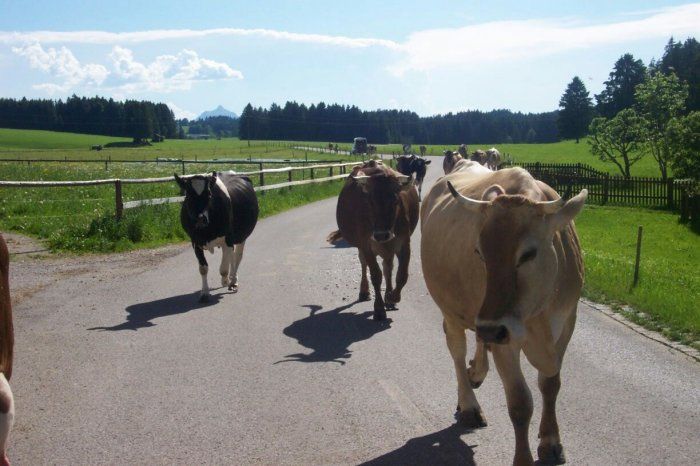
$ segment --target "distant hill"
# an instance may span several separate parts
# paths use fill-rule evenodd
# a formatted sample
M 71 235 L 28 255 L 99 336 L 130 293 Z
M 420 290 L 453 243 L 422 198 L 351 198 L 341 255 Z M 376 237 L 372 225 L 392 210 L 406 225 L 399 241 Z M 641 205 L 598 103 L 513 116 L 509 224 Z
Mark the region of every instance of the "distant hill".
M 222 116 L 232 118 L 238 118 L 238 115 L 233 112 L 226 109 L 220 105 L 216 109 L 209 111 L 205 111 L 199 115 L 198 119 L 201 120 L 212 117 Z

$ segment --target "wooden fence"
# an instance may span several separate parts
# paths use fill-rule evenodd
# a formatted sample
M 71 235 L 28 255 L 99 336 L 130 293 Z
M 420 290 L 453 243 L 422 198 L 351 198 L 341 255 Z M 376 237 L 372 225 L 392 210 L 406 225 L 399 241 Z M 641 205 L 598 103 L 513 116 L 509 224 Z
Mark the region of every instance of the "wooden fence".
M 362 162 L 351 162 L 347 163 L 341 163 L 265 169 L 249 172 L 241 172 L 237 174 L 253 177 L 257 177 L 258 185 L 254 187 L 256 191 L 262 191 L 329 181 L 345 178 L 347 174 L 347 167 L 357 165 Z M 113 184 L 115 195 L 115 217 L 121 220 L 124 210 L 149 205 L 154 205 L 180 202 L 185 198 L 182 196 L 153 199 L 138 200 L 123 202 L 122 185 L 129 184 L 170 183 L 174 181 L 173 176 L 156 178 L 128 179 L 111 179 L 76 181 L 0 181 L 0 188 L 42 188 L 108 185 Z M 265 185 L 265 174 L 287 173 L 287 182 L 270 185 Z M 293 180 L 293 172 L 308 170 L 311 178 L 302 180 Z M 318 178 L 317 174 L 322 172 L 329 175 Z M 197 175 L 185 175 L 184 178 L 189 178 Z M 333 173 L 336 168 L 339 174 Z
M 692 180 L 680 180 L 645 177 L 633 177 L 629 179 L 599 171 L 588 165 L 579 163 L 573 164 L 522 163 L 513 165 L 527 169 L 535 178 L 548 184 L 566 198 L 576 194 L 585 187 L 589 192 L 588 199 L 592 202 L 604 205 L 608 204 L 641 207 L 664 208 L 674 210 L 681 210 L 681 206 L 685 203 L 693 184 Z

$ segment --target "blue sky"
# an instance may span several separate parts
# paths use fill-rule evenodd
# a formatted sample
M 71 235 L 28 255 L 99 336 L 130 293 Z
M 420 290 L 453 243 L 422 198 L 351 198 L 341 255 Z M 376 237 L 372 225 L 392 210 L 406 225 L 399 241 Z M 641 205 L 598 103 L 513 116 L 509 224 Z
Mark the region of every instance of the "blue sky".
M 193 116 L 220 104 L 238 113 L 248 101 L 259 107 L 294 99 L 308 104 L 321 101 L 355 104 L 364 109 L 387 108 L 411 109 L 422 115 L 472 109 L 506 108 L 533 113 L 555 109 L 562 91 L 574 75 L 579 75 L 593 94 L 599 92 L 616 58 L 629 51 L 646 63 L 661 55 L 669 37 L 700 37 L 700 3 L 648 1 L 501 1 L 481 2 L 440 0 L 426 1 L 342 1 L 292 0 L 260 2 L 224 1 L 183 2 L 150 0 L 145 2 L 49 1 L 0 1 L 0 6 L 0 88 L 4 97 L 64 97 L 71 94 L 112 96 L 119 99 L 134 98 L 168 102 L 179 116 Z

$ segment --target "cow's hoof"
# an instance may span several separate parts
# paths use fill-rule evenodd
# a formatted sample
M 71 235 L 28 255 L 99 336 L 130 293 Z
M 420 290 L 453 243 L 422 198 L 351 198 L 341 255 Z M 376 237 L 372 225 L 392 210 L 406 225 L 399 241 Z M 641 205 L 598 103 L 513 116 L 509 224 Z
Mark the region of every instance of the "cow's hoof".
M 401 295 L 394 290 L 390 290 L 392 291 L 387 291 L 385 294 L 385 300 L 387 307 L 387 308 L 396 309 L 396 304 L 400 302 L 401 300 Z
M 455 416 L 460 425 L 466 428 L 482 428 L 487 426 L 486 420 L 480 408 L 472 408 L 465 410 L 460 410 L 458 406 Z
M 238 284 L 230 284 L 228 288 L 228 290 L 232 292 L 233 293 L 237 293 L 238 291 Z
M 223 274 L 225 275 L 221 275 L 221 286 L 224 287 L 231 285 L 228 277 L 228 274 Z
M 565 463 L 566 461 L 563 449 L 562 443 L 558 443 L 554 444 L 539 445 L 537 450 L 538 454 L 538 464 L 549 465 L 560 465 Z
M 209 302 L 210 296 L 209 294 L 200 294 L 199 301 L 201 303 L 205 303 Z
M 365 292 L 360 292 L 359 295 L 358 300 L 362 302 L 371 300 L 370 299 L 370 292 L 369 291 Z
M 485 373 L 483 377 L 479 377 L 476 373 L 476 371 L 473 366 L 475 360 L 471 360 L 470 365 L 467 370 L 467 373 L 470 384 L 473 389 L 479 388 L 482 384 L 485 378 Z

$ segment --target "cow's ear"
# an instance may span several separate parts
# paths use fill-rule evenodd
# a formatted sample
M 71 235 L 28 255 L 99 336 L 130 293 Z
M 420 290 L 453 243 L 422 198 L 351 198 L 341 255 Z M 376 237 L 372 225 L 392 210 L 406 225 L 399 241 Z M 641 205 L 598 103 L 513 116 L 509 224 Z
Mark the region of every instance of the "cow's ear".
M 425 165 L 429 165 L 431 162 L 431 160 L 425 160 Z
M 400 184 L 402 188 L 403 189 L 407 189 L 406 188 L 411 186 L 412 181 L 412 177 L 411 176 L 403 175 L 399 175 L 398 178 Z
M 174 173 L 174 178 L 181 190 L 181 192 L 183 195 L 186 191 L 186 181 L 183 179 L 179 177 L 177 173 Z
M 482 196 L 482 201 L 493 201 L 497 197 L 506 194 L 504 190 L 499 184 L 494 184 L 485 190 Z
M 588 191 L 584 188 L 579 194 L 569 200 L 555 212 L 552 213 L 546 216 L 547 221 L 552 231 L 559 231 L 571 222 L 582 210 L 588 195 Z
M 208 184 L 210 189 L 213 188 L 216 183 L 217 179 L 217 175 L 216 172 L 213 172 L 211 176 L 208 179 Z

